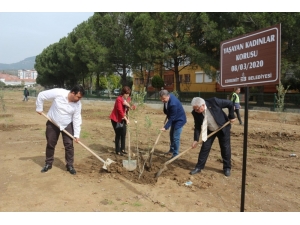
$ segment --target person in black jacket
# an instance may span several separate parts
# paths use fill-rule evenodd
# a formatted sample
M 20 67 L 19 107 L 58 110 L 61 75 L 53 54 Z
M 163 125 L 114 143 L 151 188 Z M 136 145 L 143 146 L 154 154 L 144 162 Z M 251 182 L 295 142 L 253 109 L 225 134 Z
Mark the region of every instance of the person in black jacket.
M 207 136 L 211 133 L 224 125 L 227 121 L 234 122 L 236 119 L 234 113 L 234 107 L 233 103 L 229 100 L 221 99 L 216 98 L 216 97 L 205 100 L 199 97 L 192 98 L 191 104 L 193 108 L 192 114 L 194 119 L 194 141 L 192 144 L 192 148 L 194 148 L 198 145 L 201 129 L 204 119 L 204 112 L 207 120 Z M 192 175 L 201 172 L 205 165 L 212 145 L 216 137 L 217 137 L 219 141 L 219 145 L 221 149 L 221 154 L 223 161 L 223 171 L 226 176 L 230 176 L 231 166 L 231 157 L 230 134 L 231 124 L 229 124 L 203 142 L 199 153 L 198 160 L 194 170 L 189 173 Z M 228 108 L 228 117 L 223 110 L 224 108 Z
M 25 88 L 23 92 L 24 97 L 23 100 L 24 101 L 28 101 L 29 92 L 27 88 Z

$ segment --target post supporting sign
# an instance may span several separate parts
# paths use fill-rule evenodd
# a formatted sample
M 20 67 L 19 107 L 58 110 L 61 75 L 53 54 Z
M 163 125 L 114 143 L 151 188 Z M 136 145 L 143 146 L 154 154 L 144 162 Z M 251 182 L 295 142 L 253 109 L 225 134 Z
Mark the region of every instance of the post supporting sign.
M 246 175 L 247 144 L 248 128 L 248 116 L 249 86 L 260 86 L 274 84 L 278 84 L 280 79 L 281 41 L 281 24 L 254 32 L 229 40 L 221 42 L 220 46 L 221 56 L 220 60 L 221 64 L 220 75 L 220 86 L 224 88 L 230 88 L 245 87 L 244 133 L 243 152 L 242 186 L 241 195 L 241 212 L 244 212 L 245 193 Z
M 227 87 L 252 86 L 260 86 L 274 84 L 278 84 L 280 77 L 280 67 L 281 53 L 280 49 L 281 43 L 281 29 L 280 24 L 274 26 L 228 40 L 221 42 L 220 47 L 221 54 L 220 61 L 221 66 L 220 73 L 220 86 L 224 88 Z

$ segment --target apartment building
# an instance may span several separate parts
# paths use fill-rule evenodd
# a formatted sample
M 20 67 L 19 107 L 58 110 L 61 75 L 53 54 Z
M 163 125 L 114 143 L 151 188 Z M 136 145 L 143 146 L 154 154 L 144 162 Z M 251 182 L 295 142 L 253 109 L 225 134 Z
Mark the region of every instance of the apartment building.
M 35 80 L 37 78 L 38 74 L 36 70 L 18 70 L 18 77 L 21 79 L 31 79 Z

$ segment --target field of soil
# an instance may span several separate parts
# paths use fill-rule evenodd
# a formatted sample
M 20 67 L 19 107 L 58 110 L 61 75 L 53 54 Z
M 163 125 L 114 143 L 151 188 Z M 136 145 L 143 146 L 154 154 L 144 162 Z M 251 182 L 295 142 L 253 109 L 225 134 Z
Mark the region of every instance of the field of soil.
M 22 90 L 17 91 L 0 91 L 0 212 L 7 212 L 241 212 L 241 205 L 245 212 L 300 212 L 300 182 L 299 175 L 300 115 L 292 113 L 279 114 L 275 112 L 249 111 L 247 135 L 247 142 L 244 146 L 245 128 L 236 121 L 231 128 L 232 164 L 231 177 L 225 177 L 222 171 L 222 161 L 217 138 L 212 148 L 205 169 L 192 177 L 189 173 L 195 166 L 200 148 L 190 150 L 167 166 L 158 177 L 155 177 L 169 158 L 163 154 L 169 150 L 169 130 L 162 133 L 154 150 L 151 165 L 149 161 L 149 154 L 159 134 L 158 129 L 162 127 L 165 117 L 161 109 L 156 109 L 147 104 L 139 105 L 135 111 L 130 111 L 130 122 L 129 126 L 130 136 L 126 138 L 127 152 L 129 148 L 134 154 L 130 159 L 127 155 L 119 156 L 114 153 L 114 133 L 109 117 L 115 101 L 82 100 L 82 115 L 83 121 L 80 141 L 88 148 L 75 143 L 75 168 L 78 174 L 72 175 L 65 169 L 64 152 L 61 137 L 57 144 L 53 168 L 46 173 L 41 173 L 45 158 L 45 130 L 46 118 L 35 112 L 35 97 L 29 97 L 29 102 L 23 102 Z M 193 140 L 193 121 L 191 113 L 188 109 L 186 113 L 188 121 L 183 129 L 180 152 L 190 148 Z M 243 152 L 246 146 L 247 152 L 244 201 L 242 202 Z M 104 160 L 110 159 L 115 161 L 107 170 L 103 169 L 103 162 L 93 155 L 87 148 Z M 130 171 L 123 165 L 123 161 L 137 164 L 136 170 Z M 44 113 L 49 109 L 51 102 L 45 102 Z M 240 111 L 244 121 L 244 110 Z M 103 221 L 99 217 L 98 222 Z

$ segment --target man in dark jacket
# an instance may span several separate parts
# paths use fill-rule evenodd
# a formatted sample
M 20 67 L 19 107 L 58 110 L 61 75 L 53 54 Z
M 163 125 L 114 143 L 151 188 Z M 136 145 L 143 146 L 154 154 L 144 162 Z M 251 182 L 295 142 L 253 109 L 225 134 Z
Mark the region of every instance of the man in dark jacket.
M 161 90 L 159 93 L 161 101 L 165 104 L 163 110 L 166 115 L 168 120 L 164 127 L 160 129 L 160 130 L 164 131 L 169 129 L 170 127 L 170 148 L 167 154 L 172 154 L 172 158 L 178 155 L 179 154 L 180 140 L 180 136 L 182 132 L 183 127 L 187 121 L 185 112 L 181 103 L 178 99 L 177 97 L 172 94 L 171 94 L 166 90 Z
M 199 97 L 192 98 L 191 104 L 193 108 L 192 114 L 194 118 L 194 141 L 191 148 L 195 148 L 198 144 L 201 130 L 204 120 L 207 125 L 207 132 L 201 132 L 207 135 L 206 136 L 223 126 L 228 121 L 232 122 L 236 121 L 234 113 L 234 107 L 233 103 L 229 100 L 215 98 L 212 98 L 205 100 Z M 231 166 L 231 156 L 230 135 L 231 123 L 205 140 L 204 138 L 202 144 L 195 169 L 190 172 L 191 175 L 198 173 L 204 168 L 206 162 L 212 145 L 216 137 L 217 137 L 219 141 L 219 145 L 221 149 L 221 154 L 223 161 L 223 171 L 226 176 L 230 176 Z M 223 110 L 223 108 L 228 108 L 228 117 Z

